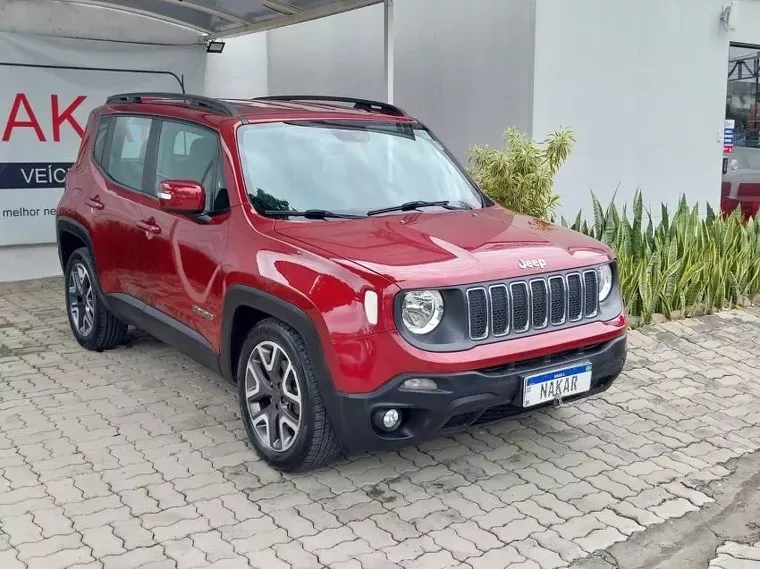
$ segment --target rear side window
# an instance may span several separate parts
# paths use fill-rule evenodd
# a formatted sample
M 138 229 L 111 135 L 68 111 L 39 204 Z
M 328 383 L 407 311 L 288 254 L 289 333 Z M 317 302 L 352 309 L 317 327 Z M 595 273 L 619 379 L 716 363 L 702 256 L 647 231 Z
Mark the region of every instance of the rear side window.
M 113 134 L 106 168 L 108 175 L 121 185 L 137 191 L 143 191 L 143 175 L 145 166 L 148 143 L 152 122 L 152 118 L 119 116 L 112 118 L 113 124 Z
M 110 126 L 110 116 L 105 116 L 100 119 L 98 126 L 94 147 L 93 155 L 96 162 L 101 165 L 103 164 L 103 155 L 106 144 L 109 126 Z

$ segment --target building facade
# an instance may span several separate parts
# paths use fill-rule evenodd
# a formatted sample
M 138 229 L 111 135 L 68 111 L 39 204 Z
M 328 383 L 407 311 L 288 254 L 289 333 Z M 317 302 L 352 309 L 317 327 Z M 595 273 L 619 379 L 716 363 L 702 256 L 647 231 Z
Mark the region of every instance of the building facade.
M 604 202 L 628 203 L 639 188 L 655 218 L 661 201 L 673 206 L 683 192 L 690 201 L 734 208 L 741 201 L 760 202 L 760 0 L 395 0 L 395 103 L 424 121 L 464 163 L 472 144 L 499 145 L 504 129 L 512 125 L 540 140 L 560 126 L 573 128 L 577 145 L 556 179 L 563 216 L 573 216 L 581 209 L 590 214 L 591 190 Z M 151 46 L 77 39 L 57 40 L 28 36 L 23 17 L 1 40 L 5 61 L 112 67 L 166 70 L 183 76 L 188 90 L 220 97 L 252 97 L 268 94 L 320 94 L 385 99 L 383 5 L 377 5 L 318 20 L 228 40 L 223 54 L 207 54 L 198 46 Z M 14 280 L 59 274 L 51 225 L 34 231 L 34 239 L 23 240 L 13 226 L 23 222 L 0 218 L 0 235 L 19 237 L 0 241 L 0 280 Z M 92 96 L 76 110 L 78 122 L 86 121 L 87 106 L 98 104 L 109 91 L 124 88 L 113 74 L 88 75 L 88 86 L 71 74 L 58 73 L 52 82 L 40 81 L 30 100 L 50 101 L 52 85 L 62 86 L 61 101 L 73 102 L 84 85 Z M 98 27 L 66 12 L 44 25 L 57 32 L 67 22 L 69 36 L 92 38 L 94 34 L 134 39 L 135 30 L 145 30 L 145 42 L 158 33 L 139 26 L 134 18 Z M 0 82 L 0 116 L 11 117 L 17 96 L 18 72 L 12 81 Z M 50 140 L 41 141 L 34 130 L 21 128 L 12 135 L 46 152 L 54 146 Z M 36 162 L 36 150 L 27 157 L 0 145 L 0 162 Z M 49 160 L 61 163 L 75 159 L 77 140 L 69 141 Z M 165 35 L 169 43 L 183 43 L 183 36 Z M 52 224 L 52 216 L 30 222 Z M 71 122 L 61 127 L 72 136 Z M 12 195 L 0 189 L 0 197 Z
M 471 144 L 498 145 L 504 128 L 514 125 L 540 141 L 561 125 L 573 129 L 577 141 L 575 150 L 557 178 L 557 189 L 562 197 L 561 213 L 568 216 L 582 209 L 590 213 L 590 190 L 603 201 L 629 202 L 638 188 L 656 216 L 661 201 L 674 205 L 682 192 L 690 200 L 720 205 L 724 130 L 729 93 L 748 109 L 758 98 L 756 69 L 740 81 L 728 81 L 729 61 L 760 54 L 760 27 L 760 0 L 637 0 L 395 0 L 396 103 L 426 122 L 464 162 Z M 377 6 L 268 33 L 268 89 L 270 93 L 344 94 L 383 98 L 383 7 Z M 730 23 L 720 21 L 725 8 L 734 4 Z

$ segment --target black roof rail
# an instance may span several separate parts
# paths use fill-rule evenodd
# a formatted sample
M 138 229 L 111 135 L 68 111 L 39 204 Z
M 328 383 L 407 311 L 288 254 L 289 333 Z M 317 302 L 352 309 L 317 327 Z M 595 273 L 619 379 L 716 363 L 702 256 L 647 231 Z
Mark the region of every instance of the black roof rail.
M 189 105 L 194 105 L 212 110 L 220 114 L 231 116 L 236 116 L 240 114 L 238 110 L 233 106 L 221 100 L 197 95 L 179 93 L 157 92 L 135 92 L 112 95 L 107 98 L 107 104 L 122 103 L 138 103 L 142 102 L 143 98 L 167 100 L 172 101 L 182 101 Z
M 408 117 L 409 115 L 397 106 L 387 103 L 378 101 L 349 97 L 334 96 L 314 95 L 277 95 L 273 96 L 254 97 L 255 101 L 307 102 L 311 101 L 316 102 L 323 102 L 352 103 L 357 110 L 364 110 L 370 112 L 374 110 L 397 116 Z

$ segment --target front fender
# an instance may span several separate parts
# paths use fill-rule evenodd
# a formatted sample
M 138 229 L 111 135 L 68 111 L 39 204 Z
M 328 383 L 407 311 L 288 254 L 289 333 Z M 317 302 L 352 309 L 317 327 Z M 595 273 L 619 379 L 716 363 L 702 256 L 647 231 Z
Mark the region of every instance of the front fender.
M 326 346 L 322 341 L 314 323 L 307 313 L 298 307 L 285 301 L 278 297 L 250 286 L 237 284 L 230 287 L 225 297 L 222 327 L 223 340 L 220 361 L 221 372 L 228 380 L 234 380 L 236 362 L 232 352 L 233 321 L 236 310 L 242 306 L 249 307 L 276 318 L 294 328 L 304 339 L 314 375 L 318 383 L 323 403 L 328 414 L 333 420 L 342 413 L 342 401 L 336 394 L 336 387 L 326 359 L 332 348 L 331 344 Z

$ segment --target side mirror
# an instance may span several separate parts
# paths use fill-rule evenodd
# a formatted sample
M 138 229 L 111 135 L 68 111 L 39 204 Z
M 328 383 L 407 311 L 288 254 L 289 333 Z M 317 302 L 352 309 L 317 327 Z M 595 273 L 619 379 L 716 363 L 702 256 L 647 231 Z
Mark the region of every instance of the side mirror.
M 190 180 L 164 180 L 159 183 L 158 192 L 159 207 L 163 210 L 172 212 L 192 214 L 202 213 L 205 208 L 205 192 L 203 187 L 200 183 Z

